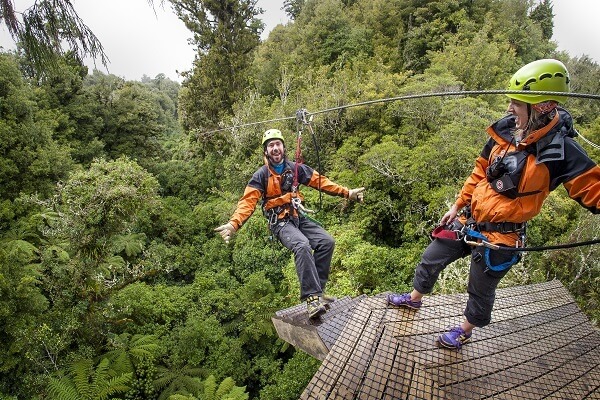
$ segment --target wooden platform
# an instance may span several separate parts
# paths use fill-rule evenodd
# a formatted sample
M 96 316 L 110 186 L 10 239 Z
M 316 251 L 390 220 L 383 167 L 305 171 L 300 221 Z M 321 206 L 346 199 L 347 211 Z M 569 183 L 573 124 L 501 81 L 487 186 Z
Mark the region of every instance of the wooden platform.
M 386 305 L 385 295 L 337 300 L 333 312 L 325 314 L 320 322 L 308 322 L 303 305 L 279 312 L 274 322 L 283 339 L 324 361 L 302 394 L 301 399 L 516 399 L 600 399 L 600 332 L 595 329 L 559 281 L 498 290 L 491 325 L 474 331 L 472 340 L 459 351 L 439 348 L 435 344 L 436 337 L 449 327 L 461 323 L 467 294 L 428 296 L 419 311 L 393 308 Z M 319 341 L 318 351 L 308 348 Z

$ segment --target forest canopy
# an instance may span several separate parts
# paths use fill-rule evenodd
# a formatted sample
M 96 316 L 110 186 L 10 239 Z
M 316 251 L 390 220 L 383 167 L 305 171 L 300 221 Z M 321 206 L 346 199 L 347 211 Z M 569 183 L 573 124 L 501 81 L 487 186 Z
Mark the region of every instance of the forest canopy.
M 600 65 L 586 56 L 572 58 L 552 43 L 552 1 L 508 0 L 285 0 L 285 8 L 293 21 L 276 27 L 262 42 L 260 12 L 254 0 L 170 0 L 174 10 L 192 33 L 198 56 L 180 84 L 161 75 L 133 82 L 86 68 L 75 50 L 56 55 L 56 69 L 32 69 L 32 57 L 25 49 L 0 53 L 0 339 L 0 399 L 297 399 L 319 365 L 318 361 L 279 340 L 270 320 L 275 311 L 300 303 L 292 255 L 270 238 L 266 220 L 257 211 L 227 246 L 213 230 L 228 219 L 253 172 L 263 163 L 259 137 L 268 128 L 282 129 L 292 159 L 297 131 L 296 110 L 335 110 L 314 115 L 312 129 L 303 131 L 302 152 L 305 162 L 345 187 L 367 187 L 362 205 L 303 189 L 307 207 L 319 210 L 315 216 L 337 240 L 328 292 L 340 297 L 411 289 L 413 271 L 435 225 L 450 206 L 487 139 L 484 128 L 506 112 L 506 95 L 440 96 L 342 108 L 358 102 L 424 93 L 505 89 L 512 73 L 525 63 L 542 58 L 559 58 L 570 70 L 572 92 L 600 94 Z M 528 253 L 501 283 L 506 286 L 560 279 L 596 326 L 600 317 L 600 246 Z M 541 213 L 528 226 L 529 246 L 576 242 L 598 236 L 600 219 L 584 210 L 560 188 L 551 194 Z M 583 138 L 600 144 L 600 101 L 572 97 L 565 103 Z M 459 261 L 443 273 L 435 290 L 440 293 L 465 291 L 467 264 Z M 595 162 L 600 161 L 600 151 L 581 139 L 580 144 Z

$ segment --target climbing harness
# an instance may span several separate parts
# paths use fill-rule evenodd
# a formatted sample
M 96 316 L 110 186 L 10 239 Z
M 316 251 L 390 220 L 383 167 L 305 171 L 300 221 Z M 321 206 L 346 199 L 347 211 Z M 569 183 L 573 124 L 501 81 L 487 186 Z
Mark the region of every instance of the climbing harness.
M 475 230 L 468 228 L 466 225 L 463 239 L 466 244 L 477 247 L 481 246 L 485 247 L 484 256 L 486 267 L 493 271 L 500 272 L 510 267 L 519 261 L 520 257 L 519 253 L 522 252 L 522 248 L 518 247 L 514 248 L 506 247 L 512 249 L 516 252 L 510 260 L 500 264 L 494 265 L 491 263 L 490 250 L 503 250 L 504 247 L 492 244 L 488 241 L 486 236 Z M 469 240 L 469 238 L 473 238 L 480 239 L 480 242 Z
M 281 194 L 277 197 L 268 199 L 263 196 L 263 213 L 268 221 L 269 230 L 272 232 L 276 225 L 282 226 L 289 222 L 289 219 L 297 216 L 301 216 L 308 219 L 322 227 L 322 224 L 309 215 L 316 212 L 306 207 L 302 203 L 302 198 L 299 193 L 299 167 L 303 162 L 301 148 L 303 126 L 308 126 L 313 134 L 312 128 L 310 124 L 312 120 L 312 116 L 309 117 L 306 109 L 301 109 L 296 112 L 297 128 L 297 133 L 294 165 L 286 165 L 280 175 L 279 186 Z M 266 179 L 264 183 L 265 189 L 265 195 L 268 191 L 270 173 L 268 164 L 264 164 Z M 319 193 L 321 196 L 320 185 L 321 183 L 319 179 Z
M 485 247 L 483 255 L 487 268 L 493 271 L 503 271 L 518 262 L 520 258 L 520 253 L 524 250 L 520 245 L 524 244 L 525 228 L 525 224 L 515 223 L 484 223 L 478 224 L 469 216 L 467 221 L 464 225 L 456 219 L 446 226 L 438 226 L 432 233 L 433 238 L 445 239 L 459 241 L 463 241 L 468 245 L 474 247 Z M 520 238 L 515 248 L 501 246 L 490 243 L 485 235 L 479 232 L 479 229 L 483 230 L 500 232 L 504 233 L 521 232 Z M 511 249 L 516 252 L 511 259 L 501 264 L 493 265 L 491 261 L 491 251 L 501 251 L 505 249 Z M 468 207 L 465 214 L 469 215 Z
M 600 239 L 595 239 L 586 241 L 557 245 L 529 247 L 525 247 L 525 237 L 526 223 L 514 223 L 510 222 L 498 223 L 477 223 L 469 220 L 465 226 L 456 220 L 449 225 L 436 227 L 430 235 L 434 238 L 461 241 L 472 247 L 485 247 L 484 255 L 486 264 L 488 268 L 494 271 L 502 271 L 509 267 L 518 261 L 520 253 L 524 252 L 554 250 L 578 247 L 600 243 Z M 494 231 L 504 233 L 520 233 L 520 240 L 518 240 L 515 247 L 497 245 L 489 242 L 486 236 L 479 231 Z M 497 265 L 491 265 L 490 251 L 514 252 L 512 259 L 504 263 Z

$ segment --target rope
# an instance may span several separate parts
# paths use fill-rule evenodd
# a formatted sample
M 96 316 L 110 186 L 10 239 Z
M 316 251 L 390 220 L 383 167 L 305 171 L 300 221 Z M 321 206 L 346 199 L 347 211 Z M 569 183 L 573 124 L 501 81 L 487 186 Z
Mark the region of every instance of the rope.
M 339 106 L 321 110 L 305 114 L 308 116 L 313 115 L 317 115 L 349 108 L 405 100 L 434 97 L 454 96 L 477 95 L 517 94 L 522 94 L 524 91 L 508 90 L 479 90 L 477 91 L 458 91 L 436 92 L 407 95 L 386 98 L 366 101 Z M 235 125 L 209 131 L 197 133 L 200 136 L 209 135 L 231 129 L 237 129 L 239 128 L 289 120 L 296 118 L 296 116 L 286 117 Z M 570 97 L 600 100 L 600 95 L 595 94 L 543 91 L 527 91 L 527 94 L 531 94 L 535 95 L 539 94 L 556 95 Z
M 585 138 L 578 130 L 578 136 L 589 145 L 594 148 L 599 149 L 600 149 L 600 145 L 598 145 L 592 142 L 589 139 Z
M 317 160 L 317 170 L 320 175 L 321 173 L 321 167 L 319 153 L 319 149 L 318 145 L 316 141 L 316 136 L 314 131 L 312 127 L 312 116 L 308 117 L 308 113 L 306 109 L 299 109 L 296 113 L 296 120 L 298 135 L 298 141 L 296 151 L 296 168 L 298 165 L 299 160 L 301 160 L 301 156 L 300 139 L 302 131 L 301 127 L 308 126 L 312 136 L 315 148 Z M 321 180 L 320 177 L 318 182 L 319 204 L 319 208 L 314 212 L 319 212 L 322 208 L 322 201 Z M 296 172 L 295 182 L 295 186 L 298 187 L 297 178 L 297 174 Z M 317 221 L 309 217 L 314 222 L 318 222 Z
M 310 121 L 309 121 L 308 125 L 309 129 L 311 132 L 316 155 L 317 165 L 317 170 L 320 176 L 322 173 L 322 169 L 320 160 L 319 145 L 317 141 L 316 135 L 312 127 L 312 125 Z M 323 200 L 321 188 L 321 178 L 319 178 L 318 186 L 319 200 L 319 206 L 317 210 L 315 211 L 317 212 L 321 211 L 322 207 Z
M 593 240 L 585 241 L 566 244 L 546 246 L 528 247 L 510 247 L 506 246 L 490 245 L 494 248 L 489 247 L 493 250 L 503 251 L 510 252 L 522 252 L 541 251 L 562 249 L 578 247 L 589 245 L 592 245 L 600 243 L 600 239 L 595 239 Z M 487 247 L 484 243 L 482 246 Z

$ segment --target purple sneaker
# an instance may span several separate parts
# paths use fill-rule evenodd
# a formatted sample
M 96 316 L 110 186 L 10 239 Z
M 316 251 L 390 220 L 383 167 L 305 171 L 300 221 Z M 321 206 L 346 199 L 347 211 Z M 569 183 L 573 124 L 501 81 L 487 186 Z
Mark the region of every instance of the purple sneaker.
M 438 337 L 438 341 L 440 345 L 447 348 L 456 349 L 461 349 L 462 345 L 468 342 L 473 334 L 468 334 L 460 327 L 453 327 L 450 331 L 443 334 Z
M 398 307 L 405 307 L 413 309 L 418 309 L 422 306 L 422 301 L 415 301 L 411 300 L 410 293 L 400 294 L 392 293 L 387 295 L 387 300 L 388 304 Z

